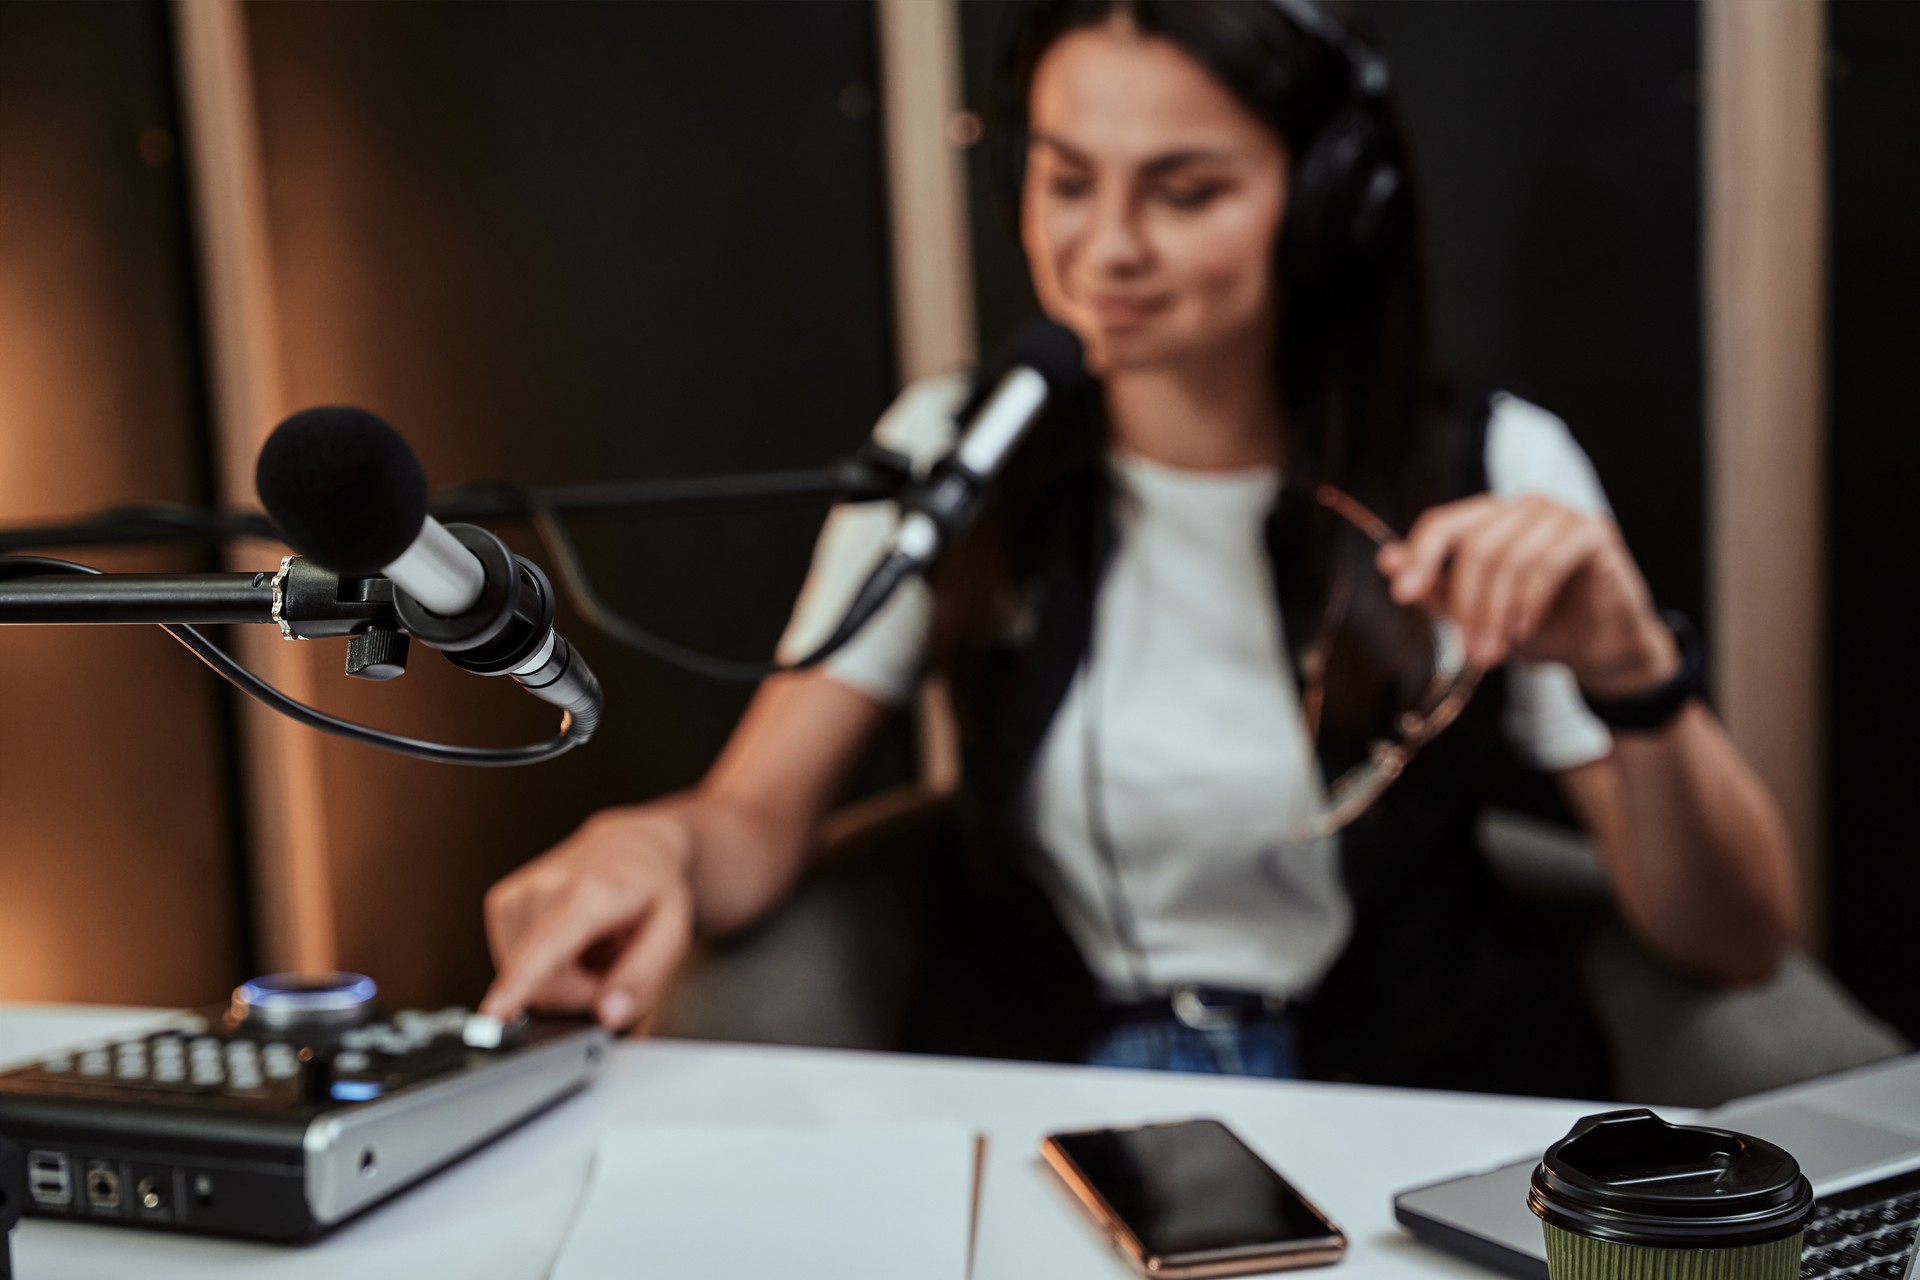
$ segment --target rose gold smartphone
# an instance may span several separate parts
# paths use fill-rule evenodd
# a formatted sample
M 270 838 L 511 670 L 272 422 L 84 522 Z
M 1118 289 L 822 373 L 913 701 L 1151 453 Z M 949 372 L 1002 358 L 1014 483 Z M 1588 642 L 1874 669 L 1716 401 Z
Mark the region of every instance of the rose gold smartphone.
M 1049 1135 L 1042 1143 L 1043 1158 L 1141 1276 L 1173 1280 L 1199 1280 L 1330 1264 L 1342 1258 L 1348 1243 L 1339 1228 L 1218 1120 L 1189 1121 Z

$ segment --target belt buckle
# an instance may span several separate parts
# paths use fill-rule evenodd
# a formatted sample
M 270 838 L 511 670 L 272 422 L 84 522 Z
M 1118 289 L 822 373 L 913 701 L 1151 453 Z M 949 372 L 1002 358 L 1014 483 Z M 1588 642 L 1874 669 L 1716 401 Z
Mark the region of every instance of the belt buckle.
M 1217 1009 L 1206 1004 L 1202 997 L 1200 984 L 1184 983 L 1174 987 L 1170 995 L 1171 1010 L 1178 1021 L 1191 1029 L 1202 1032 L 1235 1028 L 1240 1024 L 1240 1019 L 1232 1009 Z

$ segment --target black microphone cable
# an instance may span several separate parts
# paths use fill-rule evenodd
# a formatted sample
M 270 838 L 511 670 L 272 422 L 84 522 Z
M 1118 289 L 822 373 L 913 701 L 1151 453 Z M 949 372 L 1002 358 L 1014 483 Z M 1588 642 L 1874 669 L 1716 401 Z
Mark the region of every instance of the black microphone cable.
M 807 669 L 825 661 L 845 645 L 885 600 L 912 572 L 912 566 L 902 562 L 875 578 L 833 634 L 816 649 L 791 663 L 727 658 L 694 649 L 627 618 L 610 606 L 594 585 L 551 489 L 500 482 L 479 482 L 440 491 L 441 502 L 455 507 L 485 498 L 495 514 L 527 520 L 553 564 L 558 582 L 578 616 L 602 634 L 651 658 L 703 678 L 729 683 L 756 683 L 772 675 Z M 282 535 L 263 514 L 214 512 L 172 503 L 149 503 L 112 508 L 64 528 L 75 541 L 134 542 L 167 536 L 219 539 L 243 536 L 281 542 Z M 6 550 L 6 534 L 0 534 L 0 563 L 17 563 L 40 558 L 19 556 Z M 61 540 L 36 533 L 33 545 L 54 545 Z M 39 560 L 53 565 L 72 562 Z
M 1019 330 L 989 367 L 1003 371 L 998 379 L 978 378 L 975 392 L 957 415 L 963 433 L 945 457 L 907 490 L 900 529 L 845 608 L 833 632 L 805 656 L 789 663 L 740 661 L 711 656 L 665 638 L 615 613 L 594 590 L 574 543 L 558 513 L 540 491 L 510 485 L 488 486 L 516 502 L 528 515 L 561 580 L 562 587 L 584 620 L 614 640 L 689 672 L 722 681 L 756 682 L 774 674 L 800 671 L 818 665 L 840 650 L 870 621 L 909 578 L 929 571 L 948 543 L 962 536 L 977 514 L 994 476 L 1048 402 L 1078 397 L 1092 384 L 1081 343 L 1069 329 L 1042 319 Z
M 546 501 L 542 491 L 504 484 L 487 486 L 523 508 L 552 565 L 566 595 L 581 619 L 603 634 L 650 657 L 696 675 L 723 682 L 753 684 L 774 675 L 805 670 L 824 662 L 848 643 L 914 570 L 914 566 L 903 558 L 892 556 L 846 609 L 836 630 L 811 651 L 793 662 L 742 660 L 711 655 L 674 641 L 617 613 L 594 588 L 577 546 L 558 511 Z
M 199 630 L 187 624 L 159 624 L 167 632 L 229 683 L 257 701 L 305 726 L 344 739 L 431 762 L 487 767 L 510 767 L 542 762 L 563 754 L 586 741 L 594 731 L 597 718 L 563 711 L 561 733 L 546 741 L 514 747 L 495 748 L 436 743 L 404 736 L 337 717 L 294 699 L 239 662 Z M 81 575 L 105 573 L 96 567 L 48 557 L 0 555 L 0 579 L 50 574 Z

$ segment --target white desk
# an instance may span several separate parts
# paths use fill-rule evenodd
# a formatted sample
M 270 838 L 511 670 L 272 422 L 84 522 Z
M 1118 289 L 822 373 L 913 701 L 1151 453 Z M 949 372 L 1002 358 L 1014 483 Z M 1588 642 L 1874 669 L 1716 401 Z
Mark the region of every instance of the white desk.
M 76 1224 L 26 1220 L 15 1235 L 16 1264 L 22 1280 L 350 1277 L 357 1280 L 540 1280 L 547 1275 L 586 1182 L 597 1135 L 616 1124 L 942 1119 L 962 1121 L 990 1135 L 975 1275 L 979 1279 L 1121 1280 L 1131 1274 L 1083 1220 L 1037 1159 L 1038 1139 L 1051 1130 L 1201 1115 L 1222 1117 L 1329 1212 L 1352 1238 L 1348 1261 L 1332 1275 L 1373 1278 L 1486 1275 L 1411 1241 L 1392 1222 L 1391 1194 L 1401 1188 L 1543 1148 L 1598 1105 L 1130 1071 L 654 1040 L 624 1042 L 595 1086 L 489 1147 L 305 1248 L 285 1248 Z M 140 1010 L 0 1005 L 0 1062 L 25 1058 L 77 1040 L 127 1030 L 153 1015 Z M 714 1206 L 714 1230 L 752 1230 Z

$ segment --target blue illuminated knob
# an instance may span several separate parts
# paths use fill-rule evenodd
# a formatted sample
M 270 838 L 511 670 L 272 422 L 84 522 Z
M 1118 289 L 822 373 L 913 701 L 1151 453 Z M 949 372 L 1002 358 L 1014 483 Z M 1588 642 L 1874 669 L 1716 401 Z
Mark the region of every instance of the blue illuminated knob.
M 337 1029 L 357 1025 L 372 1018 L 377 988 L 373 981 L 365 976 L 341 972 L 275 974 L 253 979 L 234 989 L 230 1016 L 235 1023 L 278 1031 L 297 1029 Z

